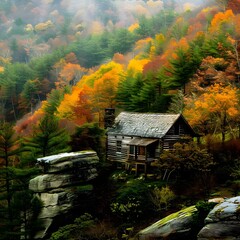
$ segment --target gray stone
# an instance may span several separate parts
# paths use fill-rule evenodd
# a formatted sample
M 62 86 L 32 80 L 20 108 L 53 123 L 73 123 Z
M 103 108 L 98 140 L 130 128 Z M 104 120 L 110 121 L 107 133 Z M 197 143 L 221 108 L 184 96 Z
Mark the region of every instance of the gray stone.
M 240 228 L 240 222 L 220 222 L 218 223 L 214 223 L 206 225 L 199 233 L 198 236 L 198 240 L 210 240 L 214 239 L 229 240 L 233 240 L 240 239 L 240 234 L 239 236 Z
M 73 176 L 69 174 L 44 174 L 46 175 L 42 175 L 35 177 L 36 178 L 30 180 L 29 185 L 29 189 L 35 192 L 45 192 L 52 189 L 60 188 L 69 186 L 73 184 L 72 177 L 73 179 Z
M 37 218 L 43 223 L 43 228 L 35 235 L 34 239 L 45 239 L 50 233 L 51 226 L 55 224 L 59 217 L 67 216 L 67 214 L 79 208 L 82 198 L 86 197 L 86 201 L 89 196 L 89 192 L 92 191 L 88 182 L 98 177 L 97 166 L 99 160 L 95 151 L 84 151 L 83 152 L 65 153 L 59 154 L 38 159 L 38 165 L 44 170 L 44 174 L 38 176 L 30 180 L 29 185 L 29 189 L 33 191 L 43 203 L 43 207 L 41 212 Z M 83 191 L 77 191 L 77 189 L 86 189 Z
M 80 158 L 85 159 L 88 157 L 97 157 L 97 155 L 95 151 L 91 151 L 90 150 L 86 151 L 81 151 L 77 152 L 63 153 L 58 154 L 44 157 L 40 158 L 37 159 L 38 163 L 59 164 L 57 163 L 64 162 L 67 160 L 72 160 Z
M 233 240 L 240 239 L 240 196 L 236 197 L 235 197 L 227 199 L 223 202 L 216 205 L 209 213 L 205 221 L 206 224 L 203 229 L 202 228 L 198 235 L 198 240 L 210 240 L 214 239 Z
M 236 220 L 238 217 L 239 213 L 240 201 L 240 197 L 235 197 L 233 198 L 227 199 L 223 202 L 215 206 L 210 212 L 207 217 L 205 221 L 207 223 L 211 223 L 226 220 Z
M 54 206 L 58 204 L 59 194 L 60 193 L 55 193 L 51 194 L 47 193 L 40 193 L 42 194 L 38 195 L 42 202 L 44 207 L 50 206 Z
M 193 213 L 197 211 L 198 210 L 194 207 L 196 206 L 191 206 L 180 211 L 172 214 L 164 218 L 150 226 L 142 230 L 137 234 L 136 238 L 141 240 L 160 239 L 172 236 L 173 235 L 177 235 L 179 236 L 184 235 L 184 236 L 188 234 L 191 230 L 191 225 L 192 221 Z
M 64 171 L 65 172 L 73 170 L 76 168 L 82 168 L 93 165 L 93 166 L 97 164 L 95 163 L 98 163 L 98 159 L 97 156 L 89 157 L 89 156 L 84 159 L 82 156 L 74 159 L 67 159 L 63 162 L 50 163 L 50 165 L 48 162 L 48 165 L 46 169 L 48 173 L 53 173 L 60 172 Z
M 41 222 L 42 226 L 43 226 L 45 227 L 41 228 L 42 229 L 38 231 L 35 236 L 34 239 L 44 239 L 45 235 L 46 237 L 47 231 L 52 224 L 53 220 L 52 218 L 45 218 L 47 219 L 42 219 Z

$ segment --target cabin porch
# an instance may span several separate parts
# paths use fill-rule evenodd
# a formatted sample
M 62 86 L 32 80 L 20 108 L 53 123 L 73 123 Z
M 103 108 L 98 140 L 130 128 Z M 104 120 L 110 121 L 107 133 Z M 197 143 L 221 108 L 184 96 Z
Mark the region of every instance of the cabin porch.
M 158 139 L 140 138 L 136 138 L 134 139 L 128 143 L 129 147 L 129 151 L 128 153 L 127 160 L 125 163 L 125 169 L 131 172 L 135 172 L 136 176 L 142 168 L 144 174 L 147 174 L 148 167 L 150 166 L 152 162 L 156 160 L 155 153 L 155 151 L 158 145 L 159 140 Z

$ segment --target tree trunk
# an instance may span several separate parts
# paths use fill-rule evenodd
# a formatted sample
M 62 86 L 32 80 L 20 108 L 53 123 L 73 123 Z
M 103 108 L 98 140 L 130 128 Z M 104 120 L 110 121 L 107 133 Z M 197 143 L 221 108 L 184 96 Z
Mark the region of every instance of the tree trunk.
M 9 222 L 12 222 L 13 218 L 12 219 L 11 203 L 11 199 L 10 184 L 11 184 L 10 179 L 9 173 L 8 171 L 9 163 L 8 150 L 6 145 L 5 150 L 5 158 L 4 156 L 5 160 L 6 174 L 6 183 L 7 199 L 7 204 L 8 216 Z
M 227 118 L 226 111 L 224 113 L 222 125 L 222 132 L 221 130 L 222 134 L 222 143 L 224 143 L 225 142 L 226 134 Z
M 16 115 L 15 108 L 12 96 L 11 98 L 11 102 L 14 116 L 15 121 L 17 121 Z

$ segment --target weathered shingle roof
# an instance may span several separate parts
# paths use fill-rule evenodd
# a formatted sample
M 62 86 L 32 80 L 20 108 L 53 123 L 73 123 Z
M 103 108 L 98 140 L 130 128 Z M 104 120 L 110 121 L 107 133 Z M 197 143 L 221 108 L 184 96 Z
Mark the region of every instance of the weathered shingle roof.
M 162 138 L 168 131 L 173 125 L 181 115 L 179 114 L 169 114 L 147 113 L 138 113 L 122 112 L 116 117 L 114 126 L 108 130 L 108 134 L 122 135 L 133 136 L 145 137 L 158 138 Z

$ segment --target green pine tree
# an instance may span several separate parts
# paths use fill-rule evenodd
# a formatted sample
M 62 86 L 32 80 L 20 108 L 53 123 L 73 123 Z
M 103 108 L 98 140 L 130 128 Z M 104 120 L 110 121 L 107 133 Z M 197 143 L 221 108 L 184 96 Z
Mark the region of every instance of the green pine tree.
M 59 126 L 59 122 L 58 121 L 54 116 L 46 115 L 41 119 L 39 124 L 35 127 L 32 136 L 29 138 L 25 138 L 25 141 L 23 142 L 24 148 L 27 152 L 28 151 L 32 152 L 35 157 L 44 157 L 44 156 L 56 154 L 69 151 L 70 150 L 70 146 L 68 145 L 70 138 L 70 137 L 67 133 L 64 128 L 60 128 Z
M 12 183 L 11 174 L 9 168 L 9 167 L 13 166 L 15 160 L 17 139 L 15 139 L 14 135 L 14 131 L 10 123 L 1 123 L 0 126 L 0 158 L 2 163 L 1 180 L 1 192 L 5 192 L 6 207 L 6 211 L 7 219 L 10 221 L 14 220 L 13 219 L 11 206 L 12 192 Z
M 168 78 L 169 87 L 172 88 L 183 88 L 183 92 L 185 93 L 185 87 L 186 83 L 188 83 L 190 79 L 196 71 L 200 65 L 201 61 L 201 56 L 200 56 L 198 51 L 194 51 L 193 47 L 188 50 L 185 50 L 180 48 L 176 50 L 177 58 L 175 59 L 171 59 L 170 62 L 171 66 L 169 68 L 165 68 L 166 73 L 165 73 L 167 80 Z
M 0 186 L 0 217 L 1 221 L 0 228 L 0 240 L 19 240 L 21 235 L 29 236 L 31 227 L 37 214 L 40 208 L 36 208 L 38 200 L 33 200 L 33 194 L 28 189 L 29 179 L 39 171 L 33 168 L 18 168 L 21 166 L 20 161 L 20 156 L 21 150 L 18 138 L 15 133 L 12 125 L 8 123 L 0 123 Z M 22 239 L 29 239 L 26 237 L 22 237 Z M 28 216 L 32 217 L 26 220 Z

